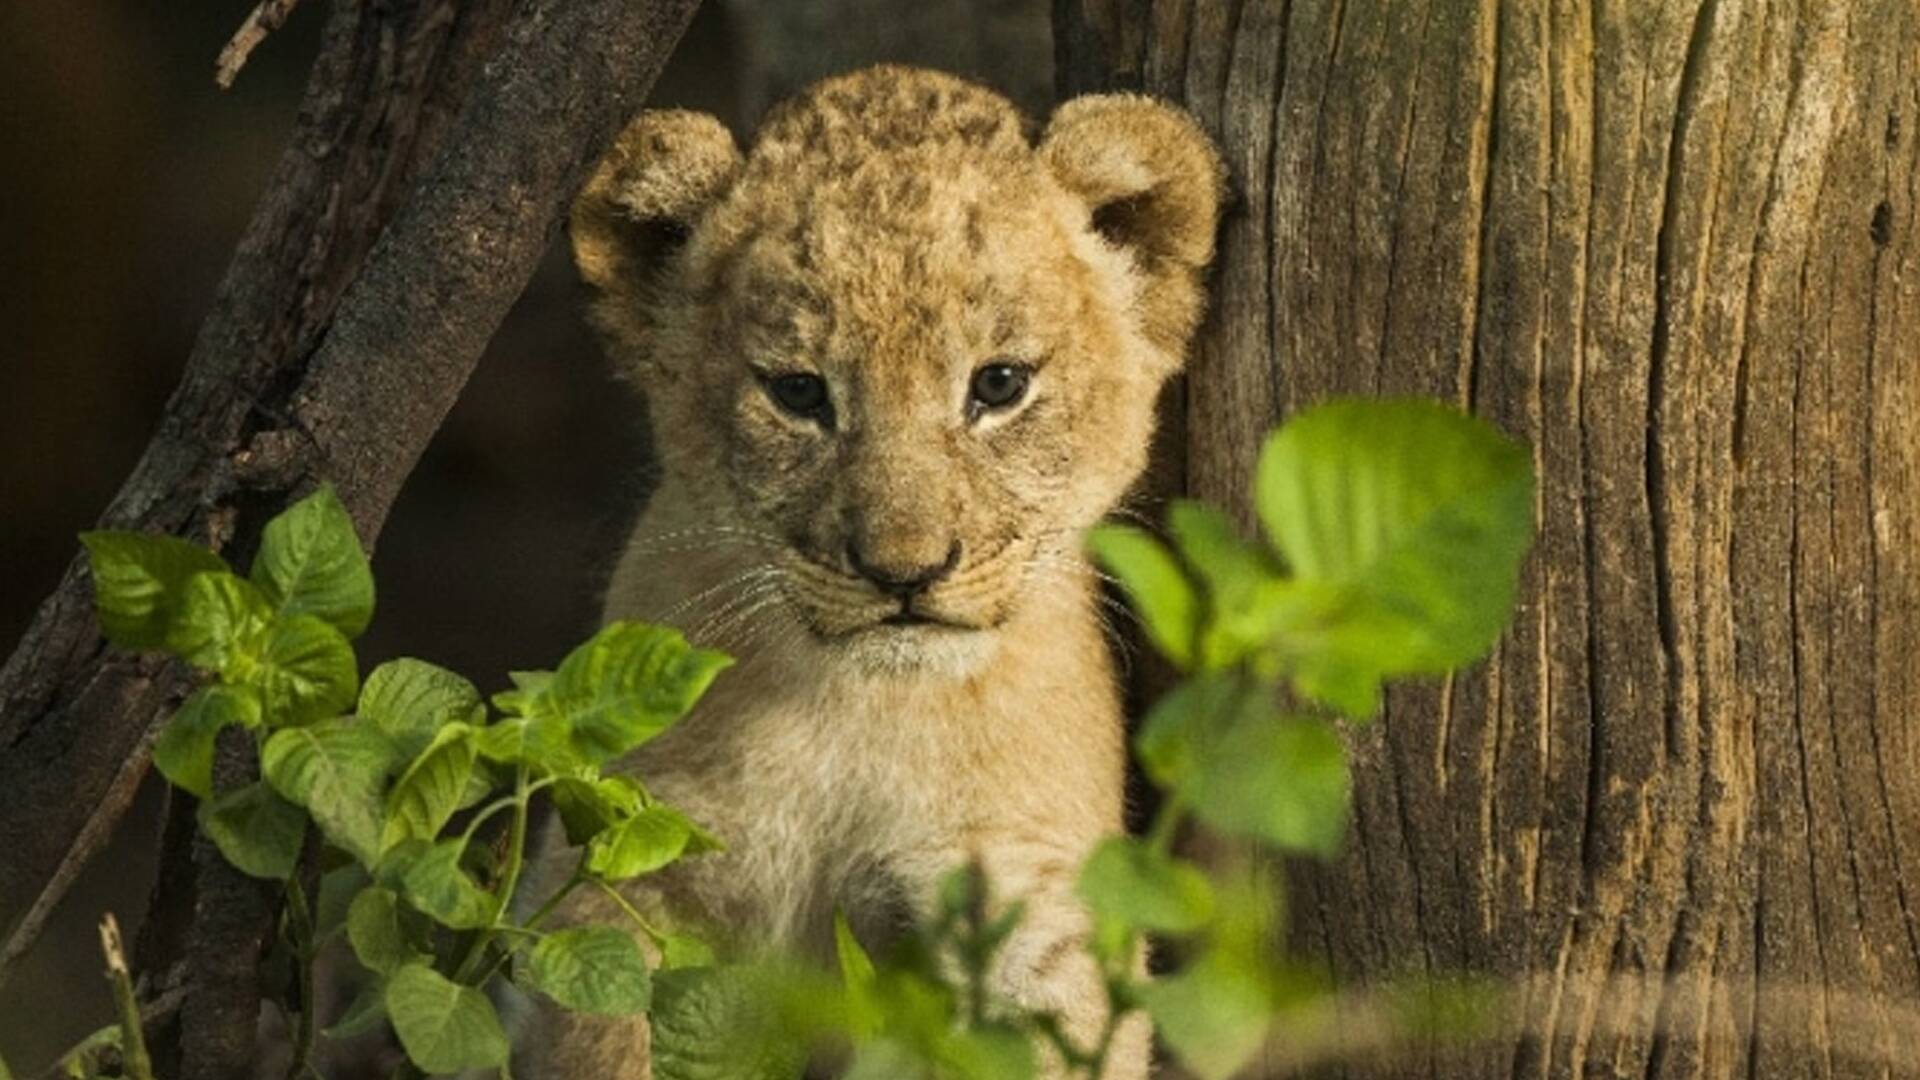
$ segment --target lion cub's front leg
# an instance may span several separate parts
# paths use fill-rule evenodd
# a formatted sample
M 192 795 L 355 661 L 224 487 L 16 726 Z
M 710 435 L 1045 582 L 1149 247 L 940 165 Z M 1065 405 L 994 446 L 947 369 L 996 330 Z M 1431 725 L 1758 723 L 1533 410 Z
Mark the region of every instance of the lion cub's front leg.
M 1008 940 L 1002 944 L 988 973 L 990 991 L 996 997 L 1024 1011 L 1058 1015 L 1067 1038 L 1084 1050 L 1095 1049 L 1105 1031 L 1109 1009 L 1104 977 L 1091 950 L 1091 916 L 1073 890 L 1084 852 L 1012 843 L 982 851 L 978 856 L 996 910 L 1018 901 L 1022 914 Z M 1106 1068 L 1097 1080 L 1144 1080 L 1150 1074 L 1151 1028 L 1144 1015 L 1124 1016 L 1108 1048 Z M 1085 1076 L 1068 1071 L 1050 1048 L 1043 1055 L 1042 1075 L 1048 1079 Z
M 1066 1035 L 1078 1046 L 1091 1051 L 1102 1037 L 1109 1012 L 1104 980 L 1090 949 L 1088 915 L 1069 889 L 1057 894 L 1028 897 L 1020 924 L 1004 947 L 990 976 L 994 993 L 1021 1008 L 1036 1012 L 1053 1012 L 1061 1018 Z M 1144 1080 L 1149 1074 L 1151 1030 L 1142 1014 L 1123 1017 L 1108 1049 L 1107 1065 L 1099 1080 Z M 1041 1074 L 1050 1078 L 1071 1076 L 1058 1061 L 1049 1061 Z

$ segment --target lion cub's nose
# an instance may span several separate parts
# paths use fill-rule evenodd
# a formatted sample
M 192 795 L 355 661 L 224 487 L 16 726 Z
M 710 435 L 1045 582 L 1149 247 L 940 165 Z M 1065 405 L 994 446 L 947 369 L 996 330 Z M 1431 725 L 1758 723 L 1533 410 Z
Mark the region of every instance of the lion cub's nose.
M 906 564 L 884 560 L 872 561 L 862 552 L 858 543 L 850 540 L 847 546 L 848 560 L 854 571 L 886 593 L 907 600 L 949 575 L 960 562 L 962 544 L 956 539 L 949 548 L 943 561 L 937 564 Z

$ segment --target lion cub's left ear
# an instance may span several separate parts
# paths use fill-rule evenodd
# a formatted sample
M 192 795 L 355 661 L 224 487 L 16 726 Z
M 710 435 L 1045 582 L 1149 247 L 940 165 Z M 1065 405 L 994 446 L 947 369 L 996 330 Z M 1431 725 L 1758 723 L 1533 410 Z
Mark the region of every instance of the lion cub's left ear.
M 1203 274 L 1214 253 L 1214 241 L 1224 187 L 1224 167 L 1214 145 L 1191 117 L 1175 107 L 1136 94 L 1083 95 L 1056 110 L 1037 149 L 1059 183 L 1088 204 L 1093 228 L 1109 242 L 1129 253 L 1143 279 L 1139 308 L 1146 337 L 1178 364 L 1204 309 Z

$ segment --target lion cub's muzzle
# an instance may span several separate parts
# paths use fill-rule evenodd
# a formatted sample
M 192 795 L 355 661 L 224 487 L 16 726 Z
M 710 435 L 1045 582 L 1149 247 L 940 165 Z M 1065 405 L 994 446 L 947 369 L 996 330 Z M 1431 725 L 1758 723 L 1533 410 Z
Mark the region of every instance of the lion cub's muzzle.
M 822 638 L 840 638 L 868 631 L 925 629 L 956 631 L 989 630 L 1004 621 L 1016 578 L 1004 547 L 990 558 L 971 559 L 964 543 L 955 538 L 939 561 L 875 557 L 856 542 L 849 542 L 844 550 L 845 570 L 795 552 L 786 561 L 788 590 L 804 621 Z
M 880 620 L 887 625 L 929 625 L 948 622 L 929 612 L 925 597 L 934 585 L 950 577 L 962 559 L 962 542 L 954 538 L 940 563 L 918 563 L 876 560 L 864 555 L 858 541 L 848 541 L 846 553 L 848 562 L 855 573 L 898 603 L 898 610 Z

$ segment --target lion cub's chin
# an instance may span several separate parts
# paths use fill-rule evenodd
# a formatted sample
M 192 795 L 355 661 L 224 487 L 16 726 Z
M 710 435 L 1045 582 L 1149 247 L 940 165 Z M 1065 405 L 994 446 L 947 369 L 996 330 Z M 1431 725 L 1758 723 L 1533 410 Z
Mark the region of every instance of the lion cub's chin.
M 846 666 L 852 672 L 876 676 L 917 675 L 960 679 L 971 675 L 985 666 L 997 647 L 1000 636 L 992 630 L 967 628 L 936 624 L 912 625 L 876 624 L 845 635 L 815 641 L 823 663 Z

